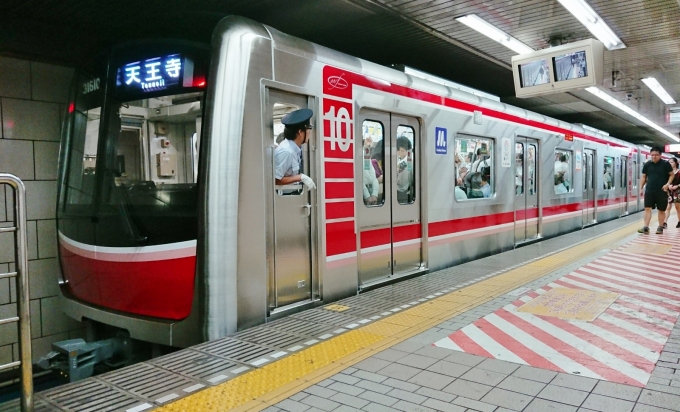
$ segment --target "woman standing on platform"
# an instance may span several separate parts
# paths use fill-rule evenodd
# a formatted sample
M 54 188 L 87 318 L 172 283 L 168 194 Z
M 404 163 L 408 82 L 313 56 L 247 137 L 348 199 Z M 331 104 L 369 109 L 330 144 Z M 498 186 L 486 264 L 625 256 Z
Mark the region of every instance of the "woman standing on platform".
M 680 169 L 679 164 L 680 162 L 677 158 L 673 157 L 668 160 L 673 169 L 673 179 L 669 187 L 668 194 L 668 206 L 664 224 L 664 228 L 668 227 L 667 226 L 667 222 L 669 218 L 671 210 L 671 205 L 674 205 L 678 219 L 678 223 L 676 224 L 676 228 L 680 228 Z

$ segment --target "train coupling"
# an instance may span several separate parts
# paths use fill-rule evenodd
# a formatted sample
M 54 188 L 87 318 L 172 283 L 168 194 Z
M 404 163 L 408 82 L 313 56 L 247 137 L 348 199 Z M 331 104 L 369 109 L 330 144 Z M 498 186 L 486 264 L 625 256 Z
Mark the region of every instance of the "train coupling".
M 124 355 L 130 345 L 127 339 L 121 336 L 95 342 L 89 343 L 82 339 L 76 339 L 68 340 L 52 343 L 52 351 L 40 359 L 36 363 L 39 367 L 45 370 L 51 370 L 70 382 L 74 382 L 92 376 L 98 364 L 110 362 L 121 355 Z

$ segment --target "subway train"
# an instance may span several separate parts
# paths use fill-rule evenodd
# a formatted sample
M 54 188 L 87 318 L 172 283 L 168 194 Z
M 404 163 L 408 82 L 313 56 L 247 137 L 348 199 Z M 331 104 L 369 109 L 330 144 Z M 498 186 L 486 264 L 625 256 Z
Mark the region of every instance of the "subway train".
M 641 209 L 638 181 L 649 148 L 635 146 L 589 128 L 570 124 L 501 103 L 499 98 L 417 72 L 377 65 L 288 35 L 248 19 L 228 16 L 216 26 L 211 45 L 172 40 L 142 41 L 116 46 L 76 72 L 68 106 L 61 144 L 57 204 L 62 309 L 70 316 L 96 326 L 99 333 L 124 330 L 132 339 L 179 348 L 217 338 L 310 307 L 325 304 L 398 279 L 437 270 L 635 212 Z M 317 182 L 314 191 L 300 185 L 277 186 L 274 177 L 274 156 L 283 116 L 299 108 L 312 108 L 312 139 L 302 147 L 303 172 Z

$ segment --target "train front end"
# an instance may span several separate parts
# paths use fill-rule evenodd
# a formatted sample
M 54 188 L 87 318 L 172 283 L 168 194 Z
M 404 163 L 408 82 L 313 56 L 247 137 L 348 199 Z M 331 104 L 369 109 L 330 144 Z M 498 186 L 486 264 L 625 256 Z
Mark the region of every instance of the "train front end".
M 67 314 L 79 320 L 86 319 L 127 330 L 132 338 L 173 346 L 184 346 L 200 341 L 196 308 L 196 245 L 198 234 L 198 160 L 208 65 L 208 48 L 193 44 L 157 42 L 137 44 L 115 49 L 90 67 L 76 74 L 62 134 L 59 175 L 58 218 L 59 253 L 63 275 L 61 282 L 63 308 Z

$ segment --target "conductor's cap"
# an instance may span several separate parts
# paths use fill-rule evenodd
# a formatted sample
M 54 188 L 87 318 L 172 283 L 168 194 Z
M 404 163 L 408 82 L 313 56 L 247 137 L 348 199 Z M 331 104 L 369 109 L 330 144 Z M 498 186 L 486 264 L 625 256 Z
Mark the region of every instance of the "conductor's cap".
M 307 108 L 303 108 L 289 113 L 282 118 L 281 123 L 286 126 L 304 126 L 309 124 L 310 119 L 313 115 L 313 111 Z

